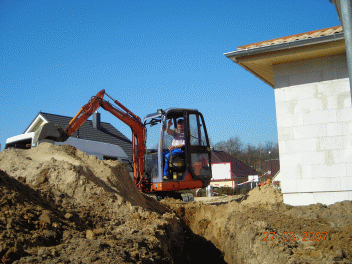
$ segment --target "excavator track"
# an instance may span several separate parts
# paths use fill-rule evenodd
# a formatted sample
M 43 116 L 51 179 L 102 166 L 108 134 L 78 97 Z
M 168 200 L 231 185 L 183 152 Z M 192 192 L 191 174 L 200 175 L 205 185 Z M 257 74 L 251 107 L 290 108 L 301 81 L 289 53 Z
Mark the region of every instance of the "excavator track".
M 175 199 L 180 200 L 187 203 L 190 202 L 194 201 L 194 197 L 192 193 L 185 193 L 169 192 L 162 192 L 158 193 L 148 193 L 147 195 L 158 201 L 160 201 L 167 198 L 171 198 Z

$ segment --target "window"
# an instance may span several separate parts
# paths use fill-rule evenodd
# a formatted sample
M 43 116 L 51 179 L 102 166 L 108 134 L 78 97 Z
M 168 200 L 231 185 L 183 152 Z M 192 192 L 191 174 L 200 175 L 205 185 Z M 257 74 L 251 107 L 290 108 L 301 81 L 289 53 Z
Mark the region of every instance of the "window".
M 202 123 L 202 121 L 199 115 L 194 114 L 190 114 L 192 115 L 189 115 L 190 135 L 190 144 L 193 146 L 207 146 L 206 140 L 205 138 L 204 127 Z

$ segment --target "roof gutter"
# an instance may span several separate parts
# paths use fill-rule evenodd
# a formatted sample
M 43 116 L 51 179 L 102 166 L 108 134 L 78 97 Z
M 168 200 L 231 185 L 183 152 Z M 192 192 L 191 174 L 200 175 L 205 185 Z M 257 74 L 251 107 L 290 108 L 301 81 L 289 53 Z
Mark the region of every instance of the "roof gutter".
M 351 1 L 349 0 L 330 0 L 335 6 L 339 19 L 343 27 L 343 31 L 345 38 L 346 53 L 348 70 L 349 74 L 350 87 L 351 99 L 352 101 L 352 12 Z
M 337 33 L 333 35 L 321 36 L 316 38 L 312 38 L 299 40 L 266 46 L 248 49 L 230 52 L 228 53 L 224 53 L 225 56 L 230 59 L 237 63 L 237 58 L 249 56 L 266 53 L 296 48 L 304 47 L 306 46 L 320 44 L 328 42 L 343 40 L 344 38 L 344 33 Z

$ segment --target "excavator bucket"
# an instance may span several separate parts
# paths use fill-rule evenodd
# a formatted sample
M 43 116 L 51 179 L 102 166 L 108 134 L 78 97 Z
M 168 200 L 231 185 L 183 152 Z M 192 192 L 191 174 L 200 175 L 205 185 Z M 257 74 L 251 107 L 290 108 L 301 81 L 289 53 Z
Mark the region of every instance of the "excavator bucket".
M 39 129 L 35 132 L 35 136 L 33 142 L 34 143 L 38 142 L 40 140 L 47 139 L 59 142 L 63 142 L 67 140 L 68 136 L 67 135 L 61 127 L 56 124 L 49 122 L 50 123 L 46 123 L 38 128 Z

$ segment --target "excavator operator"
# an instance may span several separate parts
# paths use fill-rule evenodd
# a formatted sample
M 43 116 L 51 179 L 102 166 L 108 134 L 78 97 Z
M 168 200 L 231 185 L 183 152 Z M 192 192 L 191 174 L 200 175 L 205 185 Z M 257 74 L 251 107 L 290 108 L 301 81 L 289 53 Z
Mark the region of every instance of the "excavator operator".
M 177 129 L 170 129 L 170 128 L 172 124 L 172 119 L 170 119 L 167 126 L 166 131 L 169 135 L 173 136 L 172 144 L 169 148 L 169 151 L 167 151 L 163 152 L 164 161 L 164 175 L 163 179 L 165 180 L 169 180 L 170 179 L 169 170 L 169 163 L 170 155 L 173 155 L 173 157 L 176 157 L 183 153 L 181 149 L 185 144 L 184 128 L 184 124 L 183 119 L 178 119 L 177 124 Z

